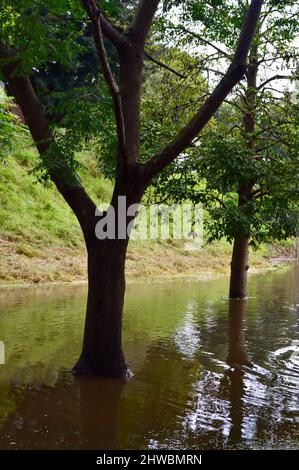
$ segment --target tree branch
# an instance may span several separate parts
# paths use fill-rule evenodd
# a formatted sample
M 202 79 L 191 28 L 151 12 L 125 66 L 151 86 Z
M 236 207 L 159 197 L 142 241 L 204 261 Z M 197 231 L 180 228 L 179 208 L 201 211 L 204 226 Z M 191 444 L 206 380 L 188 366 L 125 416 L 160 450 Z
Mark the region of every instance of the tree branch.
M 145 164 L 143 169 L 146 177 L 150 180 L 170 163 L 191 144 L 193 140 L 209 121 L 234 87 L 241 79 L 244 75 L 247 67 L 246 63 L 247 57 L 256 28 L 264 0 L 252 0 L 246 16 L 233 59 L 225 75 L 220 81 L 210 96 L 201 107 L 186 127 L 184 127 L 170 144 Z
M 81 0 L 84 6 L 90 19 L 92 24 L 94 40 L 97 52 L 102 68 L 104 77 L 108 86 L 112 97 L 116 121 L 119 150 L 119 158 L 123 158 L 123 162 L 126 166 L 128 162 L 126 147 L 126 137 L 123 110 L 120 90 L 115 78 L 110 67 L 104 43 L 101 22 L 100 18 L 102 15 L 97 6 L 95 0 Z
M 295 78 L 290 75 L 281 75 L 277 74 L 269 78 L 259 85 L 257 89 L 260 90 L 262 89 L 269 83 L 276 80 L 287 79 L 291 80 L 291 79 Z
M 116 48 L 122 44 L 124 40 L 122 32 L 120 31 L 114 26 L 112 24 L 106 17 L 102 11 L 101 10 L 101 14 L 99 16 L 100 21 L 102 30 L 105 36 L 114 44 Z
M 97 0 L 81 0 L 83 6 L 87 12 L 89 16 L 94 12 L 96 13 L 100 22 L 103 33 L 114 45 L 117 48 L 122 45 L 125 39 L 123 33 L 115 26 L 112 23 L 106 16 L 102 9 L 99 6 Z
M 192 31 L 182 26 L 180 26 L 179 29 L 183 31 L 185 33 L 191 35 L 196 38 L 202 43 L 211 47 L 223 56 L 229 58 L 232 56 L 227 52 L 220 48 L 216 45 L 205 38 L 204 38 L 199 34 Z
M 224 102 L 225 103 L 230 105 L 234 107 L 240 111 L 242 113 L 244 113 L 244 108 L 238 104 L 236 102 L 225 99 Z
M 129 32 L 131 32 L 135 38 L 136 42 L 143 46 L 145 42 L 147 35 L 152 23 L 160 2 L 159 0 L 140 0 L 136 15 L 131 24 L 129 28 Z
M 223 200 L 219 197 L 211 194 L 208 194 L 208 198 L 209 197 L 214 200 L 218 202 L 219 203 L 221 207 L 226 208 L 227 208 L 227 206 Z
M 209 67 L 207 67 L 201 66 L 201 70 L 203 70 L 207 72 L 209 73 L 207 74 L 211 73 L 216 75 L 223 76 L 221 77 L 225 76 L 225 73 L 219 70 Z
M 260 189 L 257 190 L 251 193 L 251 198 L 254 199 L 258 199 L 263 197 L 264 196 L 270 194 L 267 191 Z
M 177 76 L 183 79 L 186 79 L 187 77 L 174 69 L 168 65 L 156 59 L 147 52 L 145 50 L 145 57 L 149 60 L 161 67 L 164 68 Z

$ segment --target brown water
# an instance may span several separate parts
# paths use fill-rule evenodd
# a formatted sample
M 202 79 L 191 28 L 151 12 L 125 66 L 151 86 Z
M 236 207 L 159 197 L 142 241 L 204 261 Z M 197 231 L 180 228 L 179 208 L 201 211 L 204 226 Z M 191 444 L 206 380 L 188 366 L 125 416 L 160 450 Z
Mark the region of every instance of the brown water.
M 0 290 L 0 340 L 4 341 L 6 349 L 6 365 L 0 365 L 0 449 L 65 449 L 72 448 L 95 449 L 129 449 L 165 448 L 174 449 L 266 448 L 299 448 L 299 366 L 298 345 L 294 341 L 299 339 L 299 268 L 250 276 L 250 298 L 247 304 L 236 302 L 230 305 L 225 298 L 228 286 L 228 279 L 203 283 L 199 282 L 151 283 L 128 286 L 125 311 L 124 340 L 126 353 L 135 375 L 131 382 L 125 385 L 115 380 L 75 379 L 69 371 L 80 351 L 86 294 L 86 286 L 71 286 Z M 231 363 L 249 361 L 254 365 L 241 372 L 226 365 L 228 354 Z

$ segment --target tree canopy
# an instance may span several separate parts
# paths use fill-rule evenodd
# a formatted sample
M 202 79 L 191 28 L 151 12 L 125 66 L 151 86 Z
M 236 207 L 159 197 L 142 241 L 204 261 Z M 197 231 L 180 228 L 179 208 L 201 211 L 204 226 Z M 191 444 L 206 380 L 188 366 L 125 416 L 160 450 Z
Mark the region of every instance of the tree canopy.
M 246 80 L 237 85 L 234 93 L 222 106 L 209 126 L 201 136 L 194 148 L 188 150 L 189 158 L 183 158 L 161 175 L 155 190 L 156 197 L 161 200 L 168 196 L 171 201 L 190 200 L 203 203 L 209 215 L 206 225 L 210 240 L 225 237 L 231 242 L 237 233 L 250 234 L 252 245 L 275 239 L 283 239 L 298 234 L 298 175 L 299 165 L 298 102 L 292 90 L 297 77 L 298 49 L 294 41 L 298 36 L 298 3 L 293 1 L 280 2 L 267 2 L 261 16 L 261 20 L 251 48 Z M 197 58 L 208 83 L 222 73 L 221 66 L 232 54 L 234 30 L 237 26 L 241 10 L 247 2 L 210 2 L 207 13 L 202 2 L 185 3 L 180 16 L 182 23 L 169 26 L 173 34 L 181 34 L 182 45 L 187 45 L 191 41 L 196 49 L 202 44 L 215 53 Z M 240 190 L 249 184 L 250 188 L 247 198 L 240 203 Z M 220 20 L 224 16 L 226 20 L 224 29 Z M 201 26 L 200 34 L 195 27 L 199 22 Z M 178 3 L 168 2 L 169 6 Z

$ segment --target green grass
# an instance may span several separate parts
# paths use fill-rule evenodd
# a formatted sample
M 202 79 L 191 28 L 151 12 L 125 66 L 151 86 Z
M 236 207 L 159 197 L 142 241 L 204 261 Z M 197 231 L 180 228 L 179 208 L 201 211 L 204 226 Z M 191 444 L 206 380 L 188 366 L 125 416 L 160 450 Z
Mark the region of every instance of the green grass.
M 7 159 L 6 164 L 1 164 L 0 173 L 0 238 L 9 241 L 19 241 L 25 244 L 27 243 L 34 247 L 47 247 L 59 245 L 73 247 L 82 245 L 82 234 L 75 217 L 63 199 L 51 182 L 38 182 L 36 175 L 30 174 L 30 170 L 37 161 L 36 153 L 30 149 L 24 149 L 17 154 Z M 85 168 L 82 172 L 82 178 L 91 195 L 97 202 L 108 201 L 110 196 L 112 187 L 110 182 L 96 174 L 96 166 L 90 155 L 83 155 L 81 159 Z
M 86 254 L 81 230 L 75 217 L 52 182 L 38 182 L 36 175 L 29 173 L 38 161 L 35 151 L 27 145 L 22 148 L 16 148 L 15 154 L 8 157 L 6 162 L 0 162 L 0 283 L 34 283 L 60 281 L 70 281 L 86 279 Z M 223 241 L 207 245 L 197 252 L 187 252 L 182 241 L 130 241 L 126 265 L 128 277 L 134 279 L 176 277 L 195 277 L 205 279 L 229 273 L 231 247 L 227 242 Z M 95 158 L 89 153 L 79 155 L 82 166 L 80 175 L 87 190 L 96 203 L 108 202 L 112 193 L 112 183 L 99 175 Z M 261 269 L 269 267 L 269 257 L 284 257 L 293 252 L 292 242 L 270 246 L 263 245 L 257 252 L 251 252 L 250 267 Z

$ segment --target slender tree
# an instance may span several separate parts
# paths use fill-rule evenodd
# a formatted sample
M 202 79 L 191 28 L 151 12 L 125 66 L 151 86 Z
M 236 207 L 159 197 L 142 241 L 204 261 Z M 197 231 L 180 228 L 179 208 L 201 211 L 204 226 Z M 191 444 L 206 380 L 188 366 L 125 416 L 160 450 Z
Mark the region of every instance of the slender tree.
M 117 137 L 117 165 L 114 190 L 111 203 L 116 215 L 116 232 L 118 236 L 113 239 L 100 240 L 95 236 L 96 216 L 96 207 L 82 186 L 70 163 L 68 155 L 63 154 L 49 126 L 48 121 L 30 82 L 31 67 L 38 67 L 33 57 L 27 62 L 32 35 L 38 28 L 40 49 L 46 54 L 47 46 L 59 50 L 61 40 L 49 44 L 53 30 L 47 31 L 47 25 L 39 19 L 41 13 L 36 3 L 26 1 L 20 6 L 12 2 L 2 2 L 3 8 L 1 15 L 4 26 L 1 36 L 0 49 L 1 69 L 12 93 L 21 108 L 36 146 L 52 180 L 75 214 L 82 228 L 88 253 L 88 276 L 89 284 L 86 320 L 82 353 L 74 369 L 77 374 L 95 374 L 118 377 L 128 377 L 128 367 L 123 353 L 121 340 L 123 303 L 125 288 L 125 259 L 129 235 L 119 236 L 118 216 L 123 216 L 118 204 L 118 196 L 125 196 L 127 205 L 138 204 L 152 179 L 190 145 L 214 114 L 233 88 L 247 72 L 247 57 L 259 17 L 263 0 L 253 0 L 242 16 L 244 21 L 229 67 L 214 90 L 187 125 L 180 131 L 166 147 L 144 163 L 140 163 L 140 114 L 141 86 L 145 44 L 159 6 L 159 0 L 140 0 L 134 18 L 124 30 L 112 21 L 96 0 L 81 0 L 91 27 L 100 65 L 111 95 L 115 117 Z M 117 50 L 119 70 L 118 78 L 112 72 L 103 39 L 108 39 Z M 77 3 L 45 1 L 43 7 L 50 10 L 56 7 L 62 15 L 69 15 L 70 4 L 78 8 Z M 11 19 L 22 14 L 25 22 L 11 28 Z M 135 217 L 125 215 L 128 223 Z M 23 39 L 22 34 L 26 35 L 27 42 Z M 29 32 L 28 25 L 33 29 Z
M 256 246 L 262 241 L 283 240 L 298 233 L 298 167 L 298 104 L 291 90 L 298 73 L 297 68 L 299 53 L 294 40 L 298 37 L 299 29 L 297 18 L 299 13 L 298 1 L 288 0 L 283 2 L 270 1 L 265 5 L 258 28 L 250 48 L 246 81 L 238 84 L 233 97 L 227 98 L 210 126 L 200 138 L 197 146 L 189 152 L 189 158 L 180 162 L 163 176 L 164 182 L 169 178 L 168 184 L 157 183 L 158 192 L 168 193 L 174 200 L 189 199 L 204 203 L 210 218 L 208 224 L 210 240 L 226 237 L 233 245 L 229 294 L 231 298 L 246 298 L 249 244 Z M 195 45 L 202 44 L 215 51 L 215 55 L 200 58 L 201 69 L 214 77 L 223 74 L 218 64 L 229 59 L 233 51 L 229 33 L 235 30 L 237 18 L 247 2 L 236 2 L 228 8 L 225 2 L 219 2 L 218 8 L 210 9 L 210 16 L 206 19 L 207 27 L 201 34 L 183 25 L 175 26 L 174 30 L 186 41 L 186 33 Z M 187 5 L 184 14 L 189 20 L 198 21 L 204 13 L 200 8 L 189 11 Z M 225 11 L 227 15 L 227 36 L 223 35 L 220 20 Z M 168 177 L 172 174 L 177 174 L 175 179 Z M 222 40 L 222 47 L 216 42 Z

